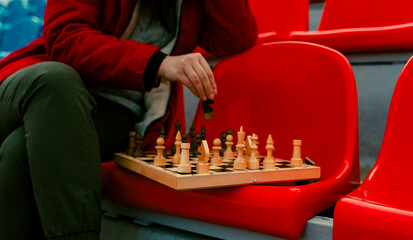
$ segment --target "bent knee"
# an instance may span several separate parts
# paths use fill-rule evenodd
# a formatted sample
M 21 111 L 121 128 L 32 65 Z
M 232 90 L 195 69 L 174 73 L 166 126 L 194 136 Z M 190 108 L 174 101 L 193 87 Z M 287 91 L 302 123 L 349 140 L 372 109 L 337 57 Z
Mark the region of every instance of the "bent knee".
M 71 67 L 63 63 L 50 61 L 51 62 L 44 62 L 37 64 L 33 66 L 35 68 L 34 73 L 37 74 L 37 78 L 41 80 L 42 83 L 47 84 L 53 87 L 57 88 L 61 88 L 65 90 L 69 90 L 74 87 L 80 87 L 85 88 L 81 78 L 77 72 Z

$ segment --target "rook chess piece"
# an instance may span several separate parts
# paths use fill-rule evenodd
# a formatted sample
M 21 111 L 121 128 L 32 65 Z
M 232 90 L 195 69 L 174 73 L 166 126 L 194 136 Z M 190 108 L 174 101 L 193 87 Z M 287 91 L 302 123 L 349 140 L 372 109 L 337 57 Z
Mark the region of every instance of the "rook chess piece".
M 267 150 L 267 154 L 263 161 L 263 168 L 266 169 L 274 169 L 275 167 L 275 160 L 273 156 L 274 144 L 274 142 L 270 133 L 267 139 L 267 144 L 265 148 Z
M 221 140 L 219 138 L 215 138 L 217 139 L 214 139 L 213 144 L 214 146 L 212 147 L 213 153 L 213 157 L 211 159 L 211 165 L 217 165 L 222 164 L 222 159 L 220 155 L 220 150 L 222 149 L 221 144 Z
M 181 146 L 182 151 L 181 152 L 181 157 L 180 162 L 177 169 L 177 172 L 182 173 L 191 173 L 191 166 L 189 160 L 189 155 L 190 143 L 182 143 Z
M 293 140 L 293 154 L 290 162 L 290 166 L 293 167 L 301 167 L 302 165 L 301 150 L 302 140 Z
M 180 160 L 181 156 L 181 149 L 182 137 L 180 131 L 178 130 L 176 135 L 174 145 L 176 149 L 176 151 L 173 157 L 172 158 L 172 163 L 174 164 L 178 164 Z
M 166 159 L 164 155 L 163 156 L 163 152 L 165 148 L 164 143 L 164 139 L 161 137 L 159 137 L 156 142 L 157 146 L 155 146 L 156 152 L 157 150 L 157 154 L 154 158 L 154 165 L 165 165 L 166 161 Z

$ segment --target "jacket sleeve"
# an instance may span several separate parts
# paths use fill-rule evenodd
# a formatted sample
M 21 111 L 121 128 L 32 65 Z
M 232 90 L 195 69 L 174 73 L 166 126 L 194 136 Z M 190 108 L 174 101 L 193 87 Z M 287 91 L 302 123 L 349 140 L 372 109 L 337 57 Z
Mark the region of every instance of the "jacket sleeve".
M 120 40 L 111 34 L 105 34 L 100 23 L 103 13 L 103 3 L 106 1 L 96 0 L 48 0 L 45 16 L 45 20 L 43 33 L 48 59 L 65 63 L 72 67 L 83 77 L 90 80 L 109 87 L 120 88 L 142 91 L 151 90 L 145 88 L 143 78 L 144 71 L 150 59 L 158 49 L 154 46 L 129 40 Z M 117 16 L 120 18 L 125 18 L 125 16 Z M 122 21 L 118 19 L 112 19 L 115 21 Z M 127 22 L 130 16 L 126 16 Z
M 254 16 L 249 7 L 248 0 L 203 0 L 203 6 L 206 16 L 201 38 L 201 47 L 213 54 L 217 56 L 224 56 L 238 53 L 247 49 L 255 44 L 257 36 L 257 28 Z

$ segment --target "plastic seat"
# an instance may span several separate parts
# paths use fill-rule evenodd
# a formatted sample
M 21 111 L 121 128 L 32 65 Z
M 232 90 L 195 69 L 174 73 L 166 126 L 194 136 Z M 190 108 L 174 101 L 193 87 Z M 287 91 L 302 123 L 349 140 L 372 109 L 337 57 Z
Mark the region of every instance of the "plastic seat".
M 298 238 L 306 225 L 306 221 L 311 217 L 335 204 L 338 199 L 351 191 L 359 182 L 357 118 L 357 99 L 354 77 L 348 61 L 339 53 L 334 50 L 314 44 L 293 42 L 278 42 L 258 45 L 239 55 L 220 61 L 214 69 L 218 92 L 214 106 L 214 120 L 208 121 L 201 120 L 201 110 L 197 112 L 194 124 L 197 132 L 204 125 L 209 144 L 214 137 L 220 137 L 221 132 L 230 128 L 236 131 L 242 124 L 247 133 L 256 132 L 260 138 L 260 152 L 265 153 L 264 147 L 267 135 L 271 133 L 275 142 L 275 156 L 287 159 L 291 158 L 292 150 L 292 138 L 303 139 L 303 156 L 309 156 L 321 167 L 322 177 L 320 181 L 312 184 L 296 186 L 251 185 L 247 186 L 189 191 L 177 191 L 119 167 L 113 173 L 110 183 L 108 198 L 112 203 L 129 207 L 142 208 L 163 213 L 267 234 L 290 239 Z
M 4 31 L 0 45 L 0 51 L 11 52 L 24 46 L 25 46 L 35 39 L 42 35 L 42 29 L 43 21 L 36 17 L 24 17 L 14 22 L 9 24 L 9 28 Z
M 410 108 L 413 103 L 413 97 L 411 93 L 413 89 L 413 58 L 411 58 L 405 66 L 401 73 L 395 88 L 391 102 L 384 137 L 378 158 L 373 168 L 360 187 L 340 200 L 335 208 L 333 233 L 334 239 L 413 239 L 413 232 L 411 228 L 413 224 L 413 197 L 411 171 L 413 167 L 413 162 L 409 155 L 413 141 L 411 137 L 413 133 L 413 113 Z
M 249 0 L 250 7 L 255 16 L 258 27 L 258 34 L 259 32 L 258 42 L 268 42 L 286 39 L 291 31 L 308 31 L 309 5 L 309 1 L 307 0 L 283 1 L 285 0 Z
M 330 0 L 326 0 L 325 3 L 319 27 L 317 31 L 309 32 L 296 31 L 291 33 L 290 40 L 307 41 L 322 44 L 338 50 L 347 52 L 362 51 L 399 50 L 413 49 L 413 41 L 411 37 L 413 34 L 413 16 L 411 13 L 413 10 L 413 2 L 409 0 L 396 0 L 390 2 L 386 0 L 350 0 L 344 1 Z

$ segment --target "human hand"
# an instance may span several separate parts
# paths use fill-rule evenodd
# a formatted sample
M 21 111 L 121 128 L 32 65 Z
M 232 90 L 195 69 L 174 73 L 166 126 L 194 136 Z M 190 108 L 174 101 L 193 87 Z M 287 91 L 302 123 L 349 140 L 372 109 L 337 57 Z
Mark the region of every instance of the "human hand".
M 192 91 L 193 94 L 202 100 L 205 101 L 210 98 L 212 101 L 217 93 L 217 88 L 212 71 L 205 59 L 201 54 L 197 53 L 191 53 L 177 56 L 167 56 L 162 62 L 158 71 L 158 76 L 165 80 L 170 81 L 177 81 L 181 82 Z

